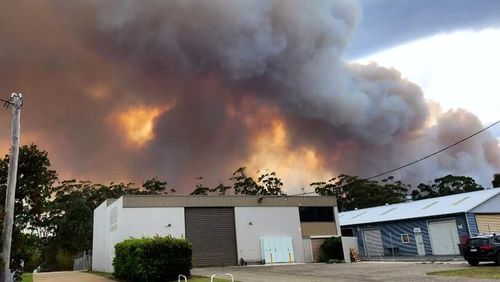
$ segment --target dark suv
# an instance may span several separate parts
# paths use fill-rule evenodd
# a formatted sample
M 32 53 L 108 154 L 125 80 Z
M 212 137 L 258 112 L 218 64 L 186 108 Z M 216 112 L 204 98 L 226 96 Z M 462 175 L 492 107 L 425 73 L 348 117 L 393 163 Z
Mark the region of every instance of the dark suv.
M 486 235 L 476 236 L 468 238 L 464 245 L 464 257 L 468 262 L 471 266 L 477 266 L 480 261 L 492 261 L 499 265 L 500 265 L 500 235 L 492 234 L 494 235 Z

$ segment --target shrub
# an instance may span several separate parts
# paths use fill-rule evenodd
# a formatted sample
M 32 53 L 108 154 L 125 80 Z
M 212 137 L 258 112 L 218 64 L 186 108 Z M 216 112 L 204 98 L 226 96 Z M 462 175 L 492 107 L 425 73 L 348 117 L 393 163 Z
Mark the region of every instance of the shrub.
M 343 250 L 342 245 L 341 237 L 332 237 L 325 239 L 325 240 L 321 246 L 322 254 L 321 261 L 338 260 L 344 260 Z
M 179 274 L 189 276 L 192 265 L 192 253 L 191 244 L 187 241 L 183 239 L 176 239 L 169 236 L 165 237 L 156 236 L 152 238 L 144 238 L 139 239 L 133 238 L 124 241 L 115 245 L 115 257 L 113 261 L 115 276 L 118 278 L 136 282 L 146 281 L 150 282 L 176 280 Z

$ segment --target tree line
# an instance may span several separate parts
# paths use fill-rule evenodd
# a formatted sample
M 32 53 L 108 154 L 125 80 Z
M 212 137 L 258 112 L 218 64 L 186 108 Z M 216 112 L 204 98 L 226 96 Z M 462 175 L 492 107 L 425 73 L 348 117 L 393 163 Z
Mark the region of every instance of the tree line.
M 25 262 L 25 270 L 30 271 L 39 266 L 46 270 L 65 270 L 72 269 L 73 259 L 84 251 L 92 250 L 93 210 L 108 198 L 118 198 L 124 195 L 160 195 L 175 194 L 177 190 L 169 188 L 166 181 L 154 178 L 145 181 L 140 185 L 118 182 L 107 185 L 88 181 L 68 180 L 59 180 L 57 172 L 51 168 L 48 153 L 31 144 L 20 148 L 16 196 L 12 254 L 13 266 L 20 264 L 21 260 Z M 484 189 L 470 177 L 449 175 L 436 179 L 431 183 L 421 184 L 414 189 L 409 185 L 390 177 L 380 181 L 368 180 L 353 176 L 341 175 L 335 178 L 311 183 L 310 188 L 320 195 L 335 196 L 340 211 L 403 202 L 409 194 L 415 200 Z M 264 195 L 285 196 L 282 181 L 275 172 L 263 172 L 256 179 L 248 175 L 245 167 L 239 167 L 228 179 L 229 184 L 221 183 L 213 187 L 205 186 L 201 177 L 196 178 L 197 183 L 190 195 Z M 3 214 L 9 157 L 7 154 L 0 162 L 0 208 Z

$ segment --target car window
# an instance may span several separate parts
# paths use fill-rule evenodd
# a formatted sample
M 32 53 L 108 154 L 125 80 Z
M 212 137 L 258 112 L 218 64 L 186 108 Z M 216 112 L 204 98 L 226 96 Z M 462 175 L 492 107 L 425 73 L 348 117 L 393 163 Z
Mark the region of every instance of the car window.
M 484 245 L 489 244 L 489 239 L 487 238 L 471 238 L 467 240 L 467 245 L 472 246 L 480 246 Z
M 497 243 L 500 243 L 500 236 L 496 236 L 494 240 L 496 244 Z

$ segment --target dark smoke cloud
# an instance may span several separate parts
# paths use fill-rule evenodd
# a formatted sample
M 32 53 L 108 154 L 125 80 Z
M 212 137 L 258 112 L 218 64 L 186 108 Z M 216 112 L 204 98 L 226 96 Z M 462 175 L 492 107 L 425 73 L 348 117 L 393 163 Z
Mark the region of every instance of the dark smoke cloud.
M 313 150 L 321 166 L 318 170 L 331 174 L 346 173 L 369 176 L 409 161 L 442 147 L 480 128 L 481 124 L 473 114 L 460 110 L 443 113 L 427 102 L 418 86 L 402 78 L 397 70 L 368 65 L 348 64 L 341 57 L 359 18 L 359 8 L 354 1 L 185 1 L 106 1 L 41 4 L 27 1 L 2 3 L 0 23 L 0 73 L 2 94 L 15 89 L 25 93 L 26 105 L 23 111 L 23 142 L 35 142 L 48 151 L 56 168 L 65 177 L 89 178 L 97 181 L 124 180 L 138 181 L 155 176 L 168 179 L 181 192 L 191 191 L 195 176 L 206 176 L 208 184 L 224 181 L 234 169 L 259 157 L 264 146 L 259 140 L 281 125 L 286 133 L 286 143 L 268 144 L 285 151 L 273 151 L 272 158 L 284 158 Z M 472 175 L 486 185 L 493 172 L 500 168 L 500 152 L 498 141 L 489 134 L 484 134 L 430 160 L 398 173 L 399 177 L 411 182 L 427 181 L 445 173 Z M 123 130 L 113 117 L 137 106 L 156 107 L 163 105 L 174 105 L 159 116 L 154 127 L 155 138 L 143 146 L 127 145 Z M 288 190 L 296 192 L 297 185 L 307 184 L 311 175 L 304 172 L 304 177 L 290 176 Z M 2 141 L 8 140 L 8 119 L 1 118 Z M 316 168 L 301 168 L 301 159 L 287 158 L 287 164 L 306 171 Z M 277 162 L 262 160 L 264 165 Z

